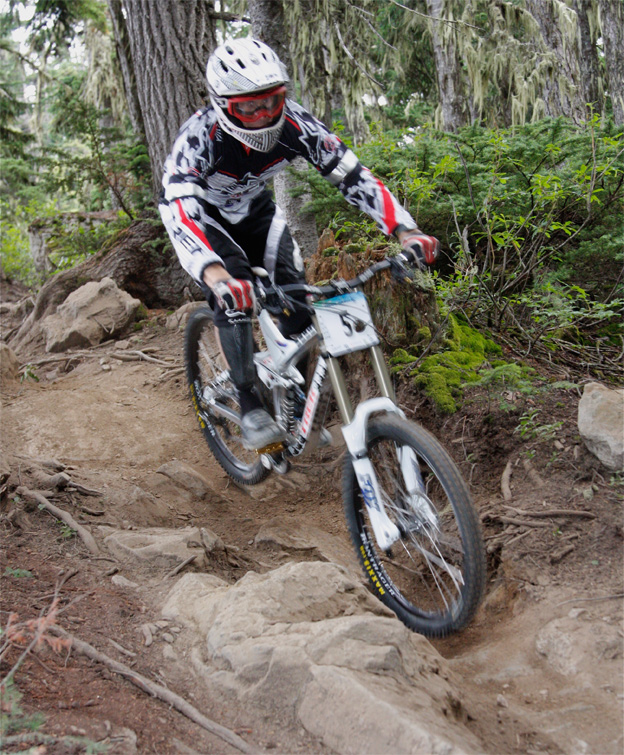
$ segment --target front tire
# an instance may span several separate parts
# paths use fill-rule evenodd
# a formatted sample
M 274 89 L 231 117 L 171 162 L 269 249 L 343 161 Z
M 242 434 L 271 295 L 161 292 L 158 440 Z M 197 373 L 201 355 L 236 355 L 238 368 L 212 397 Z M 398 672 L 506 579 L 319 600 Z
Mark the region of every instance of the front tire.
M 190 317 L 185 332 L 185 360 L 187 379 L 195 412 L 204 437 L 216 459 L 225 471 L 235 482 L 245 485 L 257 484 L 266 478 L 271 471 L 263 466 L 256 452 L 247 450 L 242 446 L 240 426 L 240 408 L 237 391 L 231 381 L 215 333 L 212 310 L 207 307 L 196 310 Z M 229 411 L 229 416 L 224 416 L 215 410 L 215 404 Z
M 386 512 L 402 533 L 388 553 L 381 550 L 376 542 L 351 460 L 346 457 L 343 480 L 343 498 L 348 527 L 359 558 L 374 594 L 392 610 L 410 629 L 431 637 L 441 637 L 464 627 L 475 614 L 484 590 L 486 574 L 484 546 L 479 521 L 468 490 L 455 464 L 433 436 L 415 424 L 394 416 L 386 415 L 371 419 L 367 429 L 367 450 L 377 478 Z M 423 484 L 423 495 L 411 496 L 407 493 L 396 448 L 413 448 Z

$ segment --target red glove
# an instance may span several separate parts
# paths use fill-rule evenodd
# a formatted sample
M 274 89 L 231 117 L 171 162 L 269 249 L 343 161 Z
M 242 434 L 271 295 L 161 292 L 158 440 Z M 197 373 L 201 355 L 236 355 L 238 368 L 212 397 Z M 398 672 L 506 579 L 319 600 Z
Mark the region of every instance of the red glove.
M 256 301 L 253 285 L 250 281 L 232 278 L 226 280 L 220 281 L 212 286 L 212 290 L 216 298 L 219 307 L 225 311 L 231 310 L 243 312 L 255 309 Z
M 402 245 L 404 249 L 403 255 L 410 264 L 415 265 L 421 269 L 424 269 L 425 265 L 433 265 L 438 258 L 440 247 L 439 241 L 434 237 L 423 234 L 418 229 L 414 229 L 414 231 L 402 239 Z

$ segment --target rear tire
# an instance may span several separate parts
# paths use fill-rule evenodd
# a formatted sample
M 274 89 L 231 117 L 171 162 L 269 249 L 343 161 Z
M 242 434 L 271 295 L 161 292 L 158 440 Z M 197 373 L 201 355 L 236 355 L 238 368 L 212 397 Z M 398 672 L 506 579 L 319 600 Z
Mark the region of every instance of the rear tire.
M 215 334 L 212 310 L 207 307 L 196 310 L 190 317 L 185 332 L 185 358 L 186 372 L 192 401 L 200 427 L 213 455 L 225 471 L 235 482 L 245 485 L 254 485 L 265 479 L 271 471 L 263 466 L 257 453 L 244 448 L 241 441 L 240 422 L 240 408 L 237 391 L 231 382 Z M 228 418 L 219 415 L 212 408 L 208 398 L 214 399 L 218 404 L 230 410 L 235 416 Z
M 484 590 L 486 574 L 484 548 L 479 519 L 472 503 L 468 489 L 454 463 L 435 438 L 422 428 L 399 417 L 387 415 L 371 419 L 367 429 L 367 451 L 377 477 L 386 512 L 402 533 L 388 553 L 381 550 L 375 539 L 351 460 L 347 457 L 344 468 L 343 489 L 345 513 L 352 540 L 373 592 L 383 602 L 411 629 L 428 636 L 441 637 L 464 627 L 475 614 Z M 408 446 L 415 452 L 424 486 L 426 510 L 432 513 L 435 524 L 428 522 L 410 506 L 395 448 Z

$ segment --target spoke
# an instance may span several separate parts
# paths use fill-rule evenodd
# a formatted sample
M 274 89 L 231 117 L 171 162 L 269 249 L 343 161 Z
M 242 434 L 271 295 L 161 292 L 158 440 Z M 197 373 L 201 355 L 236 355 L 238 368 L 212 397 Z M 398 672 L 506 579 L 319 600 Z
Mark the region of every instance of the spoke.
M 459 599 L 464 583 L 463 570 L 452 562 L 460 561 L 463 554 L 461 538 L 456 535 L 456 524 L 452 507 L 436 476 L 430 469 L 423 469 L 424 487 L 417 500 L 408 495 L 401 470 L 396 444 L 389 445 L 382 442 L 371 448 L 371 455 L 379 481 L 382 503 L 387 512 L 403 533 L 400 543 L 400 550 L 394 555 L 383 554 L 379 556 L 390 576 L 407 599 L 426 610 L 449 612 Z

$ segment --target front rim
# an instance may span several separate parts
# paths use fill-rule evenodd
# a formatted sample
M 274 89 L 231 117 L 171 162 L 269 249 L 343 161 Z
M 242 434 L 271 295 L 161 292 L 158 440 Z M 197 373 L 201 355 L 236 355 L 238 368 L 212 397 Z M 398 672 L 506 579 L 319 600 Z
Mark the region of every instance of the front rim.
M 401 439 L 396 432 L 386 433 L 379 431 L 372 433 L 368 446 L 368 453 L 376 473 L 387 514 L 400 530 L 401 536 L 388 552 L 382 551 L 376 542 L 365 505 L 353 472 L 351 471 L 354 512 L 360 556 L 374 589 L 382 600 L 411 628 L 430 634 L 443 634 L 461 627 L 468 621 L 478 600 L 474 585 L 473 562 L 480 557 L 464 517 L 464 510 L 472 506 L 467 492 L 455 484 L 452 470 L 439 471 L 405 438 Z M 398 459 L 397 445 L 414 448 L 422 480 L 422 489 L 418 495 L 408 495 Z

